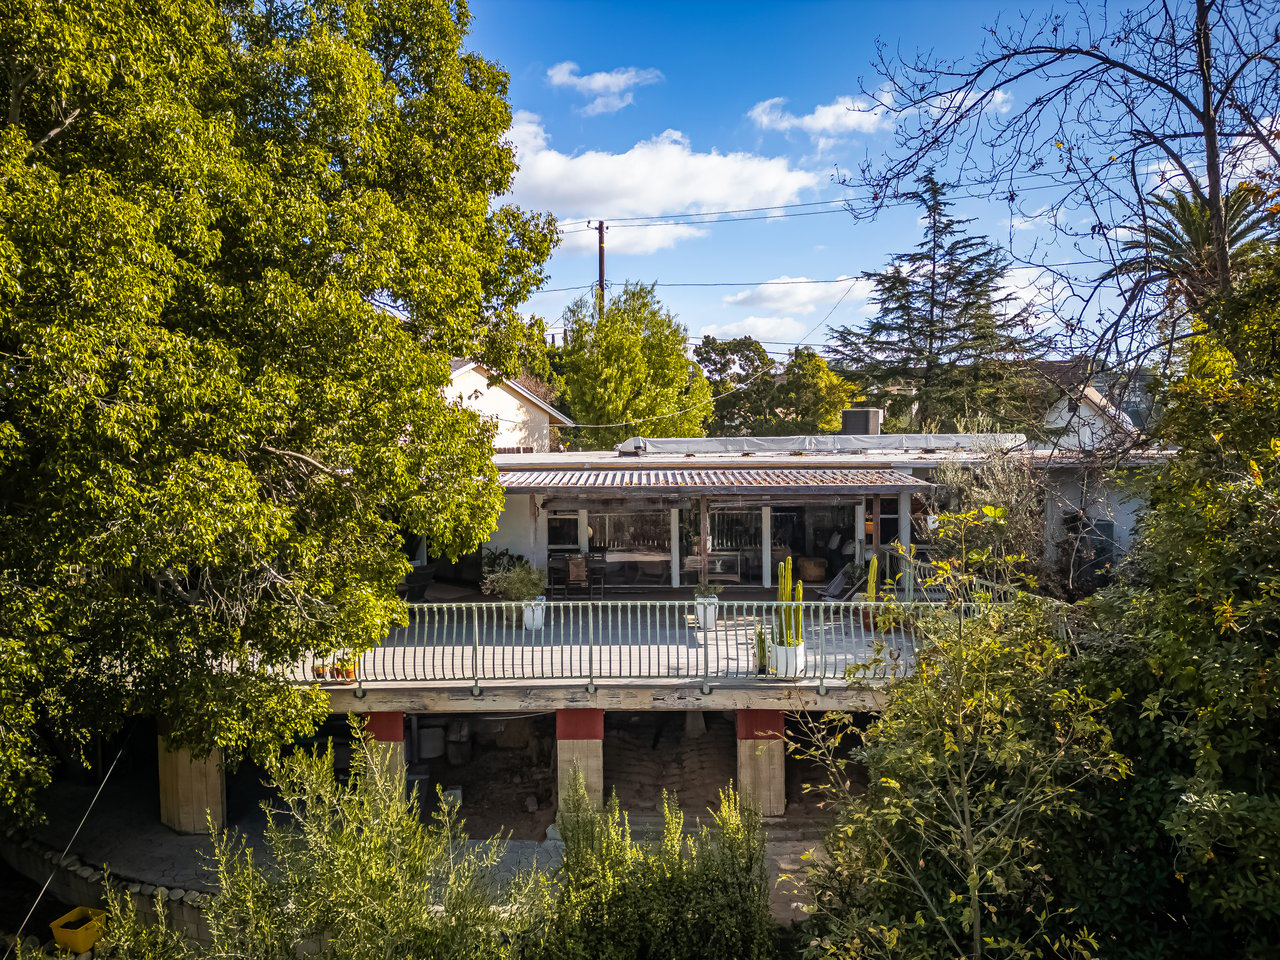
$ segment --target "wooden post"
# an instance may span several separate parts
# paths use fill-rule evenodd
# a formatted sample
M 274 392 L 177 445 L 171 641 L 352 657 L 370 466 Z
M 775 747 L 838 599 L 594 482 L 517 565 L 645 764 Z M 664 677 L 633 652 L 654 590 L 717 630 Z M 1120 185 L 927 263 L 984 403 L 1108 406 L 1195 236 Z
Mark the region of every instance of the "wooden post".
M 709 556 L 711 541 L 709 514 L 709 503 L 707 495 L 702 495 L 700 499 L 700 526 L 701 583 L 707 583 L 709 574 Z
M 738 710 L 736 714 L 737 764 L 738 787 L 742 795 L 757 804 L 763 816 L 781 816 L 785 810 L 785 713 L 779 710 Z
M 186 748 L 171 749 L 166 737 L 161 734 L 158 738 L 158 764 L 160 799 L 160 819 L 166 826 L 181 834 L 206 834 L 211 823 L 216 829 L 226 826 L 226 790 L 221 750 L 214 750 L 205 760 L 195 760 Z

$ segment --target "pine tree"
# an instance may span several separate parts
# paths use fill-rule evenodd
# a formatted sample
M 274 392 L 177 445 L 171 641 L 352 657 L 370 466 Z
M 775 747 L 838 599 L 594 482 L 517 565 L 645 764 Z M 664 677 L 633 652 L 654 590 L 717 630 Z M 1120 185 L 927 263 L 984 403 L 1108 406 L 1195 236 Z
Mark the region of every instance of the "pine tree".
M 924 237 L 912 252 L 894 255 L 887 270 L 862 274 L 873 282 L 877 314 L 863 326 L 832 328 L 832 354 L 840 370 L 857 378 L 874 402 L 885 404 L 890 423 L 910 433 L 933 425 L 949 429 L 959 419 L 983 413 L 1002 423 L 1017 424 L 1031 377 L 1028 361 L 1044 354 L 1044 340 L 1033 332 L 1032 311 L 1004 286 L 1010 262 L 1003 250 L 983 237 L 966 234 L 964 228 L 970 221 L 952 217 L 945 185 L 930 170 L 917 180 L 921 189 L 904 195 L 924 210 Z

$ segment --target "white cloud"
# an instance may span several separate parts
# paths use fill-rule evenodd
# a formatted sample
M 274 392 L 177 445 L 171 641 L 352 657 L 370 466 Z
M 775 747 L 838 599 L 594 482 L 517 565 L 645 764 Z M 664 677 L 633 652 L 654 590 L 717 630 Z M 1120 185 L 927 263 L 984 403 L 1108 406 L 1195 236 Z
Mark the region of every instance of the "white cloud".
M 779 97 L 759 102 L 749 110 L 747 115 L 760 129 L 786 132 L 799 129 L 821 144 L 828 143 L 834 138 L 855 133 L 870 134 L 892 129 L 894 124 L 885 103 L 842 95 L 831 103 L 817 106 L 809 114 L 797 115 L 783 109 L 788 99 Z
M 1010 229 L 1014 231 L 1020 231 L 1035 230 L 1047 225 L 1051 226 L 1055 224 L 1057 212 L 1053 207 L 1045 205 L 1026 215 L 1015 214 L 1011 216 Z
M 726 305 L 757 307 L 788 314 L 810 314 L 819 308 L 835 305 L 843 297 L 846 304 L 864 302 L 873 290 L 873 283 L 868 279 L 843 276 L 836 279 L 849 282 L 821 283 L 806 282 L 809 278 L 783 275 L 766 284 L 759 285 L 752 289 L 725 296 L 723 300 Z
M 826 179 L 814 172 L 794 168 L 787 158 L 744 153 L 697 152 L 684 134 L 671 129 L 617 154 L 592 149 L 572 156 L 553 149 L 539 116 L 521 110 L 515 116 L 509 137 L 516 147 L 519 166 L 514 189 L 516 200 L 528 209 L 550 210 L 563 220 L 586 218 L 662 217 L 744 207 L 767 207 L 795 202 L 802 194 L 819 186 Z M 668 222 L 610 230 L 608 242 L 611 250 L 642 253 L 667 248 L 680 240 L 703 235 L 705 231 L 692 224 Z M 571 250 L 594 244 L 590 234 L 567 233 L 564 241 Z
M 1011 268 L 1006 274 L 1002 289 L 1016 299 L 1008 308 L 1014 311 L 1028 306 L 1035 312 L 1034 325 L 1042 331 L 1056 323 L 1056 314 L 1053 307 L 1060 293 L 1060 282 L 1046 269 L 1033 266 Z
M 579 73 L 579 65 L 571 60 L 553 65 L 547 72 L 547 80 L 550 86 L 568 88 L 593 99 L 581 112 L 587 116 L 615 112 L 634 102 L 633 88 L 660 82 L 665 78 L 658 69 L 628 67 L 583 75 Z
M 729 323 L 705 325 L 699 332 L 700 336 L 714 336 L 721 339 L 750 336 L 762 341 L 767 341 L 772 345 L 797 341 L 808 332 L 808 328 L 801 322 L 789 316 L 750 316 L 744 319 Z

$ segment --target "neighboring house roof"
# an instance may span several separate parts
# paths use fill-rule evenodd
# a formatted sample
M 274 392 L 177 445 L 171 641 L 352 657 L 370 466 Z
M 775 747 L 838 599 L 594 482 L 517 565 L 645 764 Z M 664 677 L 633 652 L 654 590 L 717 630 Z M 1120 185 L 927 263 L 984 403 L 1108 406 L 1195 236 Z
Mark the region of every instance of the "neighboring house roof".
M 576 425 L 567 416 L 548 404 L 517 382 L 503 377 L 500 382 L 501 386 L 517 394 L 524 399 L 546 412 L 549 416 L 553 425 L 571 427 Z M 492 371 L 483 364 L 473 361 L 454 359 L 451 363 L 451 374 L 454 378 L 461 372 L 474 368 L 483 372 L 488 378 L 493 376 Z

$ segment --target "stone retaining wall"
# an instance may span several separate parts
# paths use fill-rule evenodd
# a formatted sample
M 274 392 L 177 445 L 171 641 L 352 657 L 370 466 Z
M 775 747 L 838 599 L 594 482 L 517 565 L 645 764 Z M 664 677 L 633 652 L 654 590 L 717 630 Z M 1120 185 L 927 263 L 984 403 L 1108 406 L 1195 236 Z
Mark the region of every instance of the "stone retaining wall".
M 105 900 L 104 883 L 108 882 L 131 901 L 140 918 L 149 924 L 157 920 L 156 900 L 162 900 L 169 928 L 183 932 L 187 938 L 206 945 L 212 942 L 203 907 L 213 898 L 208 892 L 158 887 L 143 880 L 112 873 L 108 876 L 102 865 L 85 863 L 72 853 L 63 858 L 61 850 L 54 849 L 10 829 L 0 839 L 0 857 L 21 874 L 42 885 L 52 876 L 45 894 L 68 904 L 87 906 L 102 906 Z M 24 931 L 28 935 L 34 935 L 43 941 L 48 931 Z

